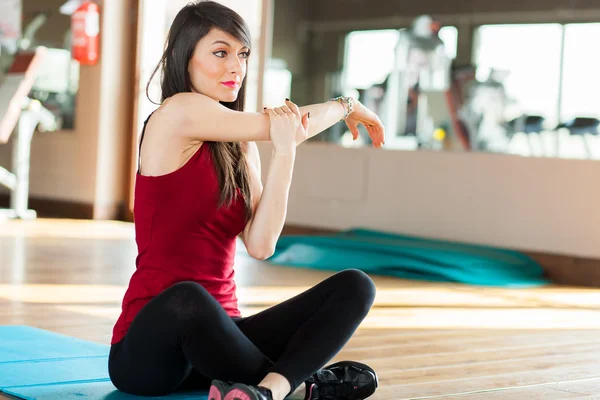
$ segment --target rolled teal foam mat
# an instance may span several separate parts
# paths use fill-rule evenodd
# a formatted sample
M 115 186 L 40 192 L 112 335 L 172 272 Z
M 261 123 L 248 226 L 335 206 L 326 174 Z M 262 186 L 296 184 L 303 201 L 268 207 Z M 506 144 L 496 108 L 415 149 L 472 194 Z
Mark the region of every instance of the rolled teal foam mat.
M 78 339 L 27 326 L 0 326 L 0 391 L 24 399 L 56 400 L 63 399 L 94 399 L 107 400 L 148 399 L 148 397 L 133 396 L 118 391 L 111 382 L 108 373 L 108 360 L 109 346 L 85 341 Z M 184 392 L 162 397 L 152 397 L 156 399 L 207 399 L 207 392 Z
M 486 246 L 472 245 L 393 234 L 363 229 L 353 229 L 333 235 L 321 236 L 282 236 L 279 240 L 274 254 L 269 260 L 272 264 L 336 271 L 352 268 L 359 269 L 372 274 L 392 276 L 407 279 L 454 282 L 484 286 L 519 287 L 541 286 L 548 283 L 541 266 L 528 256 L 519 252 Z

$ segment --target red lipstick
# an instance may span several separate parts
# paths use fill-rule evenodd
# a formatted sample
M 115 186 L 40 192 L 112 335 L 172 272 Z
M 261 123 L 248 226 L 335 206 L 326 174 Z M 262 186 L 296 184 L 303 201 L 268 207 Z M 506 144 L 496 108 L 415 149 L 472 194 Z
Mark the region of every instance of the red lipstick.
M 235 88 L 239 85 L 234 81 L 229 81 L 227 82 L 222 82 L 222 84 L 230 88 Z

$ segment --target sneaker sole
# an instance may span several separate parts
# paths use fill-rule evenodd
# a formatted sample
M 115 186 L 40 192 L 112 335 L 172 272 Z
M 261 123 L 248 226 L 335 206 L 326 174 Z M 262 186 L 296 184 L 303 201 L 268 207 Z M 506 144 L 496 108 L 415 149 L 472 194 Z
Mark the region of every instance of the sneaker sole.
M 225 396 L 223 400 L 260 400 L 255 393 L 246 391 L 246 386 L 242 385 L 234 384 L 229 390 Z
M 211 385 L 208 396 L 208 400 L 225 400 L 225 394 L 228 392 L 230 385 L 222 381 L 218 380 L 212 380 Z

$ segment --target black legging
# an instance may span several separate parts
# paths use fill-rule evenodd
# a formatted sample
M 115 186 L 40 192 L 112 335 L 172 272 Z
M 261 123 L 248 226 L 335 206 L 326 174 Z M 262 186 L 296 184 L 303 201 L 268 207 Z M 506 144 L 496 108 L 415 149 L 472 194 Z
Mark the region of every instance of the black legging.
M 246 318 L 231 318 L 217 301 L 199 284 L 192 282 L 181 282 L 169 288 L 151 300 L 136 316 L 123 340 L 111 346 L 109 358 L 109 374 L 114 385 L 123 392 L 146 396 L 158 396 L 181 390 L 209 389 L 211 379 L 218 379 L 256 385 L 270 372 L 280 373 L 290 382 L 291 392 L 336 355 L 351 337 L 371 308 L 375 294 L 375 285 L 367 275 L 359 270 L 349 269 L 336 274 L 297 296 L 264 311 Z

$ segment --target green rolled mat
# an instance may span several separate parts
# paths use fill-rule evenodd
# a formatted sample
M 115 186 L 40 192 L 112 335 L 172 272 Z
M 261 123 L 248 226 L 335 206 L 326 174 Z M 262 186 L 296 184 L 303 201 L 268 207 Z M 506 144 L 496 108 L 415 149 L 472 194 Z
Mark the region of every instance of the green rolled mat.
M 443 282 L 457 282 L 471 285 L 509 287 L 530 287 L 548 284 L 541 266 L 528 256 L 516 251 L 478 245 L 471 245 L 439 240 L 427 239 L 363 229 L 353 229 L 332 235 L 322 236 L 282 236 L 278 241 L 274 255 L 268 261 L 272 263 L 285 266 L 334 271 L 355 268 L 371 274 L 410 279 Z

